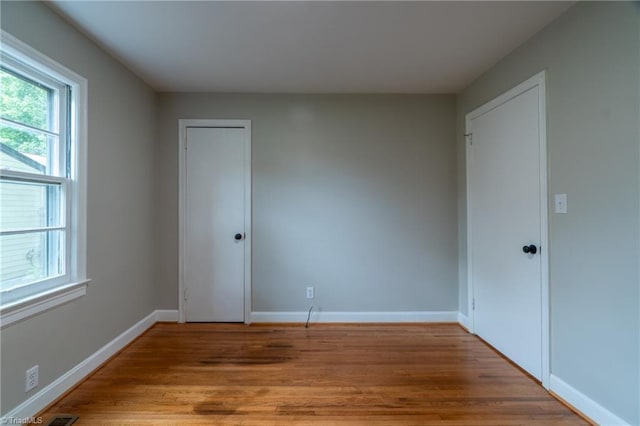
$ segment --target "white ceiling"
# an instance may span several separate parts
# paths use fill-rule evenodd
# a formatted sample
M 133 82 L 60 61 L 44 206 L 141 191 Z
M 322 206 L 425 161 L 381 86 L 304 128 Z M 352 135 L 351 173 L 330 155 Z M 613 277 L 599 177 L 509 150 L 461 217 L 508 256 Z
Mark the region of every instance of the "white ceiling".
M 308 2 L 180 1 L 54 1 L 50 6 L 112 54 L 157 90 L 162 91 L 304 93 L 454 93 L 460 91 L 499 60 L 566 10 L 573 2 L 505 2 L 325 1 Z

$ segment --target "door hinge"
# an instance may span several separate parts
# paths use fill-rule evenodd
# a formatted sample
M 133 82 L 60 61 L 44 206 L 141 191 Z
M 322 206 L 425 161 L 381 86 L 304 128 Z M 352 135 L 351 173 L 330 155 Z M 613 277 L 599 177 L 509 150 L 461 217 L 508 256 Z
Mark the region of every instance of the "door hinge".
M 475 298 L 473 298 L 472 301 L 472 310 L 475 310 Z
M 183 299 L 186 303 L 187 299 L 187 295 L 188 289 L 185 288 L 183 296 Z
M 469 145 L 473 145 L 473 135 L 472 133 L 468 133 L 463 135 L 467 138 Z

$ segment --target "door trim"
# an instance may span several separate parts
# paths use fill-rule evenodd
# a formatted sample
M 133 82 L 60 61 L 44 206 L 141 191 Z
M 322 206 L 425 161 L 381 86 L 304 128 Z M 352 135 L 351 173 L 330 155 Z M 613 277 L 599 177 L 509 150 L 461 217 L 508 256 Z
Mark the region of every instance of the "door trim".
M 191 119 L 179 119 L 178 159 L 179 201 L 178 221 L 179 247 L 178 290 L 178 300 L 179 322 L 183 324 L 186 320 L 185 302 L 184 255 L 186 246 L 185 235 L 186 181 L 186 157 L 185 152 L 187 128 L 209 128 L 224 127 L 241 128 L 245 130 L 245 162 L 246 166 L 245 185 L 245 213 L 244 224 L 245 228 L 244 253 L 244 324 L 249 324 L 251 320 L 251 301 L 252 287 L 251 270 L 252 214 L 251 195 L 252 185 L 251 140 L 251 120 Z
M 545 389 L 549 389 L 550 381 L 550 346 L 549 277 L 548 209 L 547 156 L 546 95 L 546 71 L 542 71 L 494 99 L 468 113 L 465 118 L 466 175 L 467 233 L 467 275 L 468 297 L 468 321 L 469 331 L 475 335 L 473 304 L 474 292 L 472 276 L 472 269 L 473 263 L 471 246 L 472 242 L 471 215 L 473 207 L 470 202 L 473 185 L 470 178 L 471 170 L 469 143 L 470 124 L 472 120 L 490 111 L 535 87 L 539 88 L 538 108 L 539 114 L 539 127 L 540 195 L 541 239 L 540 243 L 541 269 L 541 317 L 542 385 Z

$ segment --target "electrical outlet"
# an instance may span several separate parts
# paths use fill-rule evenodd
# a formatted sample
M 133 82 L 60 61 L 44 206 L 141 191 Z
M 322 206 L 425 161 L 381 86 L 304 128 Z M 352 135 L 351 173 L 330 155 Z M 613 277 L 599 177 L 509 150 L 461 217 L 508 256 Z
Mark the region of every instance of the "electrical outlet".
M 25 392 L 28 392 L 38 386 L 39 376 L 39 367 L 40 366 L 36 365 L 31 368 L 27 370 L 26 371 L 26 375 Z
M 307 287 L 306 290 L 306 298 L 309 299 L 313 299 L 314 297 L 314 287 Z

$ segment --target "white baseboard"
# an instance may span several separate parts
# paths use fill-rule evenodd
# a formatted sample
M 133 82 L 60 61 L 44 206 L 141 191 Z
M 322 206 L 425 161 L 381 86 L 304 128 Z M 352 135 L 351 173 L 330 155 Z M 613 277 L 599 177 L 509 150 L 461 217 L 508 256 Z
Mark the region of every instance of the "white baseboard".
M 158 321 L 177 321 L 178 312 L 169 310 L 158 310 L 153 312 L 128 329 L 94 353 L 35 394 L 0 418 L 0 424 L 12 424 L 13 420 L 29 418 L 34 416 L 62 395 L 89 375 L 111 357 L 147 330 Z
M 458 322 L 458 313 L 454 311 L 414 312 L 334 312 L 312 311 L 310 322 L 315 323 L 370 323 L 427 322 Z M 308 312 L 251 312 L 251 322 L 262 323 L 302 323 L 307 321 Z
M 457 322 L 463 327 L 467 330 L 469 330 L 469 320 L 468 316 L 465 315 L 460 312 L 458 312 L 457 315 Z
M 606 409 L 590 398 L 556 376 L 550 375 L 550 390 L 583 414 L 600 425 L 605 426 L 619 426 L 630 425 L 628 423 Z
M 178 322 L 179 318 L 178 310 L 157 310 L 155 311 L 156 317 L 156 322 Z

